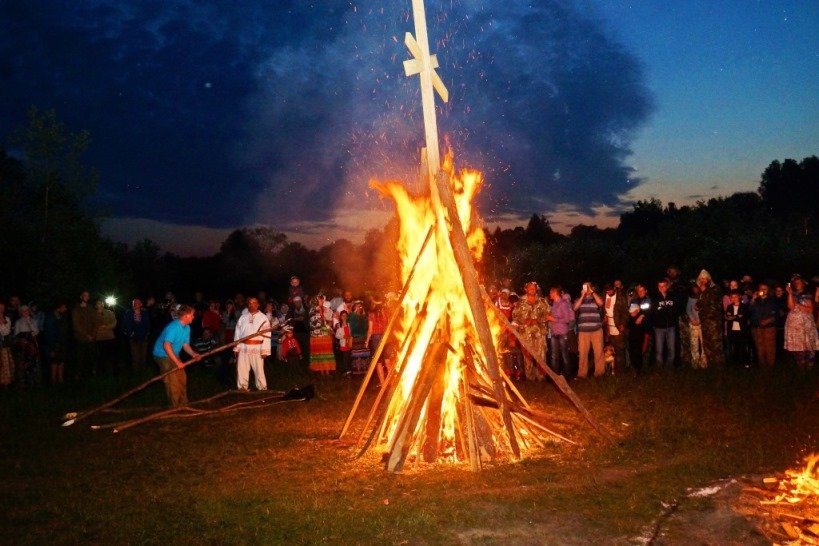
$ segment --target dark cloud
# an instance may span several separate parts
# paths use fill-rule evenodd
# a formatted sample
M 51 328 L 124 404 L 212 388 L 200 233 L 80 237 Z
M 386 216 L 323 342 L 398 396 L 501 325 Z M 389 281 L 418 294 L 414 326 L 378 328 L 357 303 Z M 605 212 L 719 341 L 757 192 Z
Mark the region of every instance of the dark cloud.
M 409 2 L 292 1 L 263 6 L 256 2 L 133 1 L 129 2 L 21 3 L 0 8 L 0 131 L 22 122 L 28 104 L 54 109 L 72 127 L 90 129 L 95 142 L 89 160 L 103 171 L 100 196 L 118 214 L 222 227 L 260 220 L 282 226 L 311 219 L 330 229 L 336 207 L 373 207 L 366 183 L 370 177 L 410 177 L 415 171 L 423 134 L 417 78 L 403 76 L 404 32 L 413 31 Z M 620 206 L 619 196 L 638 185 L 626 161 L 633 136 L 652 108 L 639 63 L 596 22 L 562 0 L 490 2 L 460 0 L 452 3 L 427 2 L 431 48 L 440 58 L 440 73 L 450 91 L 450 104 L 440 106 L 439 128 L 456 152 L 456 162 L 485 170 L 488 186 L 482 197 L 486 213 L 527 216 L 568 203 L 588 213 L 593 205 Z

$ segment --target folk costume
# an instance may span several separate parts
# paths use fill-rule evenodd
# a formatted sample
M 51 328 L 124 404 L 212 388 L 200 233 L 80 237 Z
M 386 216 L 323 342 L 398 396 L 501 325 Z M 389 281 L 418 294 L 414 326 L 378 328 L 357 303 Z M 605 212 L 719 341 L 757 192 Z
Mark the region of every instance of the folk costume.
M 267 385 L 264 368 L 264 358 L 271 354 L 269 333 L 249 339 L 237 345 L 234 349 L 234 353 L 237 357 L 237 387 L 241 390 L 247 390 L 249 385 L 249 373 L 252 368 L 255 378 L 255 385 L 258 390 L 267 390 Z M 237 340 L 253 334 L 260 330 L 270 329 L 269 321 L 264 313 L 258 310 L 254 313 L 247 312 L 242 315 L 237 322 L 234 335 Z
M 528 345 L 541 360 L 545 361 L 546 353 L 546 337 L 547 329 L 546 318 L 550 311 L 550 307 L 543 299 L 536 297 L 530 302 L 528 296 L 523 296 L 515 305 L 512 315 L 521 337 L 526 340 Z M 526 380 L 543 380 L 543 374 L 532 355 L 523 348 L 524 364 L 524 372 Z

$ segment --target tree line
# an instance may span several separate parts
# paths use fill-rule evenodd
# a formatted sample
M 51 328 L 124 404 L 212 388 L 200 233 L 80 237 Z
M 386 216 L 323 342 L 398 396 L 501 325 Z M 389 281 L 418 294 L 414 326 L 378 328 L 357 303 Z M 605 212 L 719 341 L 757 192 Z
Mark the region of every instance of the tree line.
M 181 257 L 161 250 L 155 242 L 145 239 L 131 246 L 106 239 L 101 233 L 99 212 L 87 209 L 88 197 L 94 193 L 100 174 L 82 164 L 81 158 L 91 142 L 88 132 L 71 133 L 52 112 L 31 108 L 27 125 L 7 137 L 9 148 L 0 147 L 0 296 L 7 297 L 13 292 L 47 305 L 61 298 L 72 298 L 84 288 L 94 287 L 102 293 L 143 296 L 173 291 L 184 301 L 196 290 L 212 296 L 227 296 L 238 290 L 248 292 L 282 290 L 270 296 L 282 297 L 292 275 L 298 275 L 310 290 L 344 288 L 358 292 L 399 289 L 398 226 L 395 218 L 380 230 L 369 230 L 359 245 L 343 238 L 317 249 L 310 249 L 271 227 L 242 228 L 231 232 L 215 255 L 207 257 Z M 621 215 L 617 228 L 577 225 L 566 235 L 553 231 L 545 214 L 533 214 L 525 227 L 487 230 L 487 246 L 478 268 L 485 283 L 510 278 L 515 287 L 532 278 L 544 287 L 560 283 L 570 289 L 586 280 L 600 282 L 610 279 L 654 281 L 672 264 L 692 278 L 704 267 L 716 278 L 748 274 L 757 279 L 782 279 L 797 271 L 812 276 L 819 265 L 819 239 L 816 228 L 819 193 L 819 158 L 812 156 L 799 160 L 772 161 L 761 175 L 758 191 L 736 193 L 681 207 L 654 199 L 639 201 Z

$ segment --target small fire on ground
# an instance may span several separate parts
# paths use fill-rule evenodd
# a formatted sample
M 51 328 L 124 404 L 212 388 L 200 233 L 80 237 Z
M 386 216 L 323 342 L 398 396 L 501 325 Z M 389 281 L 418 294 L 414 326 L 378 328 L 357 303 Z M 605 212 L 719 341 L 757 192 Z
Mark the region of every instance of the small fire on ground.
M 743 492 L 759 499 L 745 504 L 744 514 L 761 520 L 760 530 L 775 543 L 794 544 L 819 544 L 819 453 L 813 453 L 803 459 L 804 466 L 786 470 L 782 476 L 772 476 L 763 478 L 763 487 L 750 486 L 744 488 Z

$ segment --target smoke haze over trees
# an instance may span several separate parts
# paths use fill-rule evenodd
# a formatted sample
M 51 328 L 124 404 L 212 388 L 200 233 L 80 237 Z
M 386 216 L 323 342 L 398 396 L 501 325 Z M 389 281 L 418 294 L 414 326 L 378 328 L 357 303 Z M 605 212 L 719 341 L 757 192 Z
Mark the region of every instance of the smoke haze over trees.
M 85 207 L 97 175 L 80 161 L 91 139 L 87 133 L 71 134 L 52 113 L 31 109 L 28 124 L 9 139 L 19 158 L 0 148 L 0 248 L 4 248 L 0 268 L 5 298 L 12 292 L 50 304 L 61 297 L 71 300 L 84 288 L 127 296 L 159 295 L 172 289 L 183 302 L 197 290 L 214 297 L 227 297 L 236 292 L 254 293 L 261 290 L 276 298 L 284 297 L 290 276 L 299 275 L 309 293 L 345 288 L 355 292 L 399 290 L 399 260 L 395 250 L 399 227 L 395 218 L 381 229 L 369 231 L 360 245 L 341 238 L 318 249 L 307 248 L 269 225 L 236 229 L 223 241 L 219 253 L 205 258 L 182 258 L 162 251 L 156 243 L 145 239 L 130 248 L 102 237 L 98 224 L 99 213 Z M 654 199 L 635 203 L 632 210 L 622 214 L 617 228 L 600 229 L 594 226 L 578 225 L 567 236 L 554 231 L 545 215 L 533 213 L 525 227 L 487 229 L 487 247 L 479 269 L 486 283 L 509 277 L 516 287 L 533 278 L 543 286 L 561 284 L 571 290 L 587 279 L 598 283 L 618 277 L 627 282 L 656 280 L 673 263 L 688 277 L 694 277 L 704 267 L 716 278 L 748 274 L 756 278 L 784 279 L 795 271 L 815 275 L 819 257 L 819 236 L 816 229 L 819 186 L 819 159 L 812 155 L 799 162 L 792 159 L 774 160 L 761 174 L 758 192 L 737 193 L 681 207 Z

